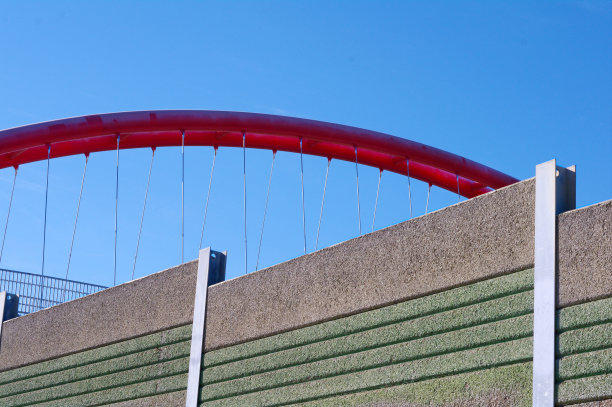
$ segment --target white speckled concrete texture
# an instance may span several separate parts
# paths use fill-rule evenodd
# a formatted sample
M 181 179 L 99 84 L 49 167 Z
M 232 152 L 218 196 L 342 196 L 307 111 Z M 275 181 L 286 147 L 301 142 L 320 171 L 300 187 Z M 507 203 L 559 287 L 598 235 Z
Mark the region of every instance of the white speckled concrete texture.
M 421 296 L 530 267 L 533 263 L 534 209 L 534 180 L 531 179 L 432 213 L 212 287 L 209 292 L 205 349 L 209 350 L 258 338 Z M 183 265 L 64 304 L 4 323 L 0 349 L 0 371 L 191 323 L 197 261 Z M 612 294 L 611 273 L 612 269 L 611 230 L 612 205 L 611 201 L 562 215 L 559 219 L 560 279 L 560 304 L 578 303 Z
M 606 297 L 612 295 L 612 199 L 598 204 L 561 214 L 558 218 L 559 282 L 559 306 L 564 307 L 570 305 Z

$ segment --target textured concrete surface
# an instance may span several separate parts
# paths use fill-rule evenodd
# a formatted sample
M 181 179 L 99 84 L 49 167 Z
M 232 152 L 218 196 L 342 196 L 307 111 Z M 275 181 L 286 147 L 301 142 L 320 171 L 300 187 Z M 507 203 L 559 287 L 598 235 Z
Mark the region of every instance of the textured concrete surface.
M 532 372 L 530 363 L 520 364 L 467 373 L 449 377 L 439 378 L 387 388 L 349 394 L 299 404 L 295 406 L 308 407 L 362 407 L 369 406 L 384 407 L 467 407 L 477 406 L 500 407 L 531 407 L 531 390 L 530 379 Z
M 0 344 L 0 371 L 60 356 L 191 323 L 195 290 L 195 281 L 197 262 L 193 262 L 161 272 L 54 307 L 22 317 L 4 322 L 3 333 Z
M 603 297 L 612 296 L 612 200 L 562 214 L 558 218 L 559 277 L 559 305 L 564 306 L 584 302 Z
M 290 385 L 280 388 L 273 388 L 255 393 L 249 393 L 235 397 L 221 399 L 203 403 L 203 406 L 265 406 L 303 402 L 315 399 L 333 396 L 345 393 L 370 390 L 433 378 L 441 376 L 457 374 L 487 367 L 494 367 L 514 363 L 525 362 L 531 358 L 532 343 L 530 339 L 521 339 L 514 341 L 491 345 L 486 347 L 429 358 L 427 363 L 421 363 L 417 361 L 402 363 L 356 372 L 349 375 L 334 376 L 312 381 Z M 205 387 L 201 395 L 205 399 L 214 392 L 213 385 Z
M 159 364 L 159 363 L 189 356 L 190 341 L 179 342 L 179 343 L 163 347 L 159 347 L 111 359 L 102 359 L 96 362 L 66 369 L 48 374 L 39 375 L 25 380 L 16 381 L 0 386 L 0 404 L 3 397 L 23 393 L 83 380 L 88 380 L 87 385 L 94 389 L 95 382 L 94 378 L 113 374 L 128 370 Z
M 180 391 L 185 391 L 187 380 L 187 373 L 173 376 L 164 377 L 149 381 L 123 386 L 117 389 L 112 388 L 103 390 L 96 392 L 84 394 L 65 399 L 59 399 L 44 403 L 44 407 L 66 407 L 105 406 L 110 404 L 124 401 L 129 405 L 128 401 L 168 393 Z
M 571 407 L 612 407 L 612 398 L 610 399 L 602 400 L 576 404 L 572 404 Z M 568 407 L 571 405 L 567 405 Z
M 528 267 L 533 263 L 534 180 L 528 180 L 441 210 L 319 251 L 219 285 L 210 291 L 206 341 L 207 349 L 213 349 L 230 344 L 253 339 L 376 307 L 409 299 Z
M 491 405 L 521 405 L 530 392 L 530 379 L 519 380 L 521 376 L 491 374 L 506 366 L 512 367 L 507 372 L 525 371 L 531 358 L 532 308 L 531 269 L 511 274 L 308 327 L 208 352 L 204 361 L 212 359 L 204 370 L 201 393 L 205 405 L 249 406 L 312 402 L 316 405 L 401 406 L 466 406 L 472 403 Z M 176 405 L 182 401 L 188 362 L 190 326 L 179 327 L 0 373 L 0 405 L 13 407 L 40 403 L 59 406 L 79 406 L 115 403 L 119 406 L 140 405 Z M 564 308 L 559 311 L 558 372 L 560 402 L 582 402 L 607 396 L 612 365 L 612 297 Z M 468 387 L 453 397 L 442 398 L 461 381 Z M 468 372 L 476 373 L 481 381 L 477 386 L 464 380 Z M 509 382 L 495 382 L 492 377 Z M 274 341 L 286 348 L 274 346 Z
M 106 407 L 185 407 L 185 391 L 178 391 L 177 392 L 167 393 L 159 395 L 130 400 L 106 405 Z
M 532 302 L 527 298 L 530 294 L 524 294 L 517 297 L 513 295 L 523 293 L 532 289 L 533 274 L 530 269 L 461 287 L 400 303 L 333 320 L 244 343 L 207 352 L 203 363 L 208 367 L 261 355 L 276 353 L 286 349 L 291 349 L 314 343 L 327 341 L 353 334 L 368 335 L 367 331 L 382 327 L 385 334 L 380 336 L 380 341 L 414 337 L 415 333 L 414 327 L 408 332 L 391 332 L 391 328 L 384 328 L 389 325 L 396 324 L 422 318 L 421 322 L 430 327 L 430 332 L 452 327 L 469 326 L 468 320 L 486 322 L 504 316 L 508 318 L 530 311 Z M 494 309 L 492 314 L 480 314 L 478 306 L 469 306 L 484 302 L 489 304 L 520 305 L 506 310 Z M 444 320 L 449 323 L 449 327 L 445 328 L 441 324 Z M 589 318 L 586 311 L 577 316 Z M 465 321 L 461 319 L 453 320 L 453 317 L 467 317 Z M 449 314 L 438 314 L 445 311 L 454 311 Z
M 426 358 L 431 356 L 459 351 L 485 345 L 522 338 L 530 335 L 532 331 L 531 325 L 533 320 L 530 314 L 524 316 L 487 324 L 406 341 L 400 341 L 384 337 L 384 333 L 380 333 L 380 340 L 374 342 L 369 339 L 379 335 L 379 330 L 375 330 L 368 336 L 358 334 L 288 350 L 208 368 L 204 368 L 202 382 L 208 384 L 283 369 L 288 372 L 294 367 L 309 363 L 319 362 L 317 370 L 320 377 L 371 368 L 387 364 Z M 397 332 L 401 331 L 402 326 L 395 326 Z
M 166 346 L 190 340 L 191 336 L 191 326 L 189 325 L 136 338 L 89 350 L 10 370 L 0 372 L 0 387 L 12 384 L 27 378 L 49 374 L 83 366 L 92 365 L 100 361 L 118 358 L 136 353 L 158 348 L 162 349 Z
M 206 347 L 209 351 L 323 322 L 476 282 L 533 266 L 533 244 L 534 180 L 528 180 L 441 210 L 212 287 L 209 292 Z M 184 265 L 65 304 L 4 323 L 0 352 L 0 371 L 187 324 L 191 321 L 195 280 L 196 262 Z M 564 214 L 559 218 L 560 238 L 560 303 L 564 305 L 612 295 L 610 254 L 612 201 Z
M 612 374 L 593 376 L 570 380 L 560 383 L 557 388 L 557 402 L 563 404 L 568 404 L 582 402 L 588 400 L 598 400 L 612 398 Z

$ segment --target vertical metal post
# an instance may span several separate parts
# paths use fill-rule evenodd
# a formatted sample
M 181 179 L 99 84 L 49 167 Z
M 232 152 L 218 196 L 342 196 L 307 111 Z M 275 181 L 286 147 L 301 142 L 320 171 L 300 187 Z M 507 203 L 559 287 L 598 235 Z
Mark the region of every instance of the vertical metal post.
M 557 251 L 556 224 L 558 214 L 575 208 L 575 167 L 565 168 L 557 167 L 555 159 L 536 166 L 535 240 L 534 267 L 534 329 L 533 362 L 533 407 L 553 407 L 555 400 L 555 367 L 556 287 Z
M 2 327 L 4 320 L 4 310 L 6 301 L 7 293 L 6 291 L 2 291 L 1 293 L 0 291 L 0 344 L 1 342 Z
M 186 400 L 185 407 L 197 407 L 202 363 L 202 356 L 204 349 L 207 290 L 209 285 L 225 280 L 225 269 L 226 253 L 222 253 L 213 251 L 208 247 L 199 251 L 199 256 L 193 316 L 192 332 Z

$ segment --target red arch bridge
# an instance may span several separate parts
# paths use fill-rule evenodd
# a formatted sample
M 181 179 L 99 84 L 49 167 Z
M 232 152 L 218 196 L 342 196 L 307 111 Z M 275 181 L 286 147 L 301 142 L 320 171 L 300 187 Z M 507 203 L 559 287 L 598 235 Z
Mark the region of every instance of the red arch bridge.
M 116 284 L 117 260 L 117 219 L 119 175 L 119 151 L 125 149 L 150 148 L 152 153 L 132 273 L 133 279 L 156 147 L 182 146 L 183 186 L 184 182 L 184 149 L 191 146 L 209 146 L 214 149 L 200 241 L 201 248 L 217 150 L 221 147 L 241 148 L 243 153 L 244 207 L 245 272 L 247 271 L 246 208 L 246 149 L 265 149 L 273 152 L 273 156 L 257 255 L 258 266 L 273 169 L 277 150 L 300 154 L 301 164 L 302 216 L 304 232 L 304 253 L 307 253 L 304 199 L 303 154 L 327 158 L 327 169 L 323 188 L 315 251 L 317 247 L 330 163 L 333 159 L 355 163 L 359 231 L 361 235 L 358 164 L 379 169 L 375 214 L 382 172 L 389 171 L 406 176 L 408 180 L 410 214 L 412 218 L 410 179 L 415 178 L 433 186 L 444 188 L 468 199 L 514 183 L 519 180 L 491 168 L 451 153 L 413 141 L 381 133 L 343 125 L 304 119 L 253 113 L 188 110 L 126 112 L 84 116 L 29 125 L 0 131 L 0 169 L 13 167 L 15 171 L 0 249 L 0 268 L 9 222 L 13 195 L 19 167 L 30 162 L 46 161 L 47 165 L 41 274 L 31 283 L 32 274 L 4 271 L 0 279 L 0 291 L 8 289 L 19 291 L 22 299 L 29 302 L 29 311 L 44 308 L 104 287 L 89 285 L 87 291 L 70 289 L 76 282 L 68 280 L 72 253 L 89 154 L 102 151 L 117 151 L 117 162 L 115 208 L 115 242 L 113 283 Z M 49 161 L 54 158 L 85 154 L 85 162 L 65 278 L 56 279 L 45 276 L 45 244 L 47 237 L 47 206 L 49 171 Z M 182 187 L 183 200 L 181 257 L 184 261 L 184 187 Z M 429 201 L 428 191 L 426 210 Z

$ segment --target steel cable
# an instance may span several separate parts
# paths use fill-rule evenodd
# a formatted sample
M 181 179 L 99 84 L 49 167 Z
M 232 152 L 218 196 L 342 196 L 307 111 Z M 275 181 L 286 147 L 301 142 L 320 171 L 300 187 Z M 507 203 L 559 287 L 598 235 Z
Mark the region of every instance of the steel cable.
M 358 218 L 359 232 L 360 237 L 362 234 L 361 222 L 360 209 L 359 185 L 358 165 L 358 161 L 357 148 L 355 145 L 354 149 L 355 153 L 355 165 L 356 171 L 357 199 Z
M 16 181 L 16 179 L 18 171 L 18 166 L 17 166 L 13 168 L 15 169 L 14 176 L 9 203 L 5 225 L 3 236 L 2 243 L 0 250 L 0 264 L 2 258 L 5 241 L 8 226 L 9 218 L 11 210 L 14 193 Z
M 213 177 L 217 153 L 217 149 L 215 146 L 214 151 L 214 153 L 212 165 L 211 170 L 209 183 L 206 201 L 205 205 L 204 216 L 201 232 L 201 236 L 199 245 L 199 249 L 201 250 L 203 241 L 204 230 L 207 217 L 207 213 L 209 201 L 211 190 L 211 188 Z
M 265 222 L 266 218 L 269 199 L 272 178 L 274 167 L 276 152 L 276 150 L 273 150 L 273 154 L 271 167 L 270 172 L 268 185 L 265 204 L 260 236 L 256 265 L 256 270 L 258 270 L 258 267 L 263 236 Z
M 39 308 L 42 309 L 43 298 L 44 288 L 44 271 L 45 261 L 46 239 L 47 218 L 48 204 L 48 194 L 49 178 L 50 156 L 50 151 L 51 147 L 48 143 L 47 148 L 48 152 L 47 157 L 46 181 L 45 196 L 45 203 L 43 233 L 42 261 L 41 274 L 41 288 L 39 302 Z
M 379 169 L 379 174 L 377 190 L 375 204 L 373 217 L 372 226 L 372 233 L 374 230 L 375 222 L 377 207 L 379 195 L 380 188 L 382 175 L 383 171 L 382 169 Z
M 325 199 L 327 182 L 331 160 L 332 159 L 328 157 L 326 174 L 325 178 L 324 187 L 321 206 L 320 213 L 320 215 L 317 230 L 317 234 L 315 247 L 315 251 L 316 251 L 318 247 L 319 235 L 322 218 L 324 203 Z
M 121 135 L 117 134 L 117 152 L 116 181 L 116 191 L 115 214 L 114 249 L 114 267 L 113 282 L 113 286 L 117 285 L 116 284 L 117 266 L 117 242 L 118 220 L 118 207 L 119 185 L 118 186 L 119 178 L 119 154 L 120 140 L 120 136 Z
M 135 254 L 134 258 L 132 274 L 131 275 L 131 280 L 135 279 L 134 278 L 137 258 L 143 225 L 144 218 L 149 190 L 152 171 L 155 151 L 155 147 L 152 147 L 152 154 L 148 174 L 143 207 L 140 223 Z
M 458 201 L 459 203 L 461 200 L 460 190 L 459 179 L 458 174 L 456 174 L 457 189 Z
M 87 169 L 89 154 L 85 154 L 85 162 L 80 189 L 77 207 L 75 219 L 72 236 L 69 252 L 66 272 L 61 295 L 61 302 L 63 302 L 65 297 L 66 282 L 68 278 L 71 261 L 72 252 L 76 233 L 77 225 L 84 186 L 84 183 Z
M 410 168 L 410 162 L 408 158 L 406 162 L 407 166 L 407 173 L 408 187 L 409 199 L 410 219 L 414 218 L 413 217 L 413 213 L 411 197 L 411 187 Z
M 184 148 L 185 132 L 183 129 L 181 133 L 182 135 L 181 147 L 182 167 L 181 190 L 181 263 L 184 263 L 184 160 Z
M 304 182 L 303 159 L 303 141 L 300 137 L 300 153 L 301 175 L 301 182 L 302 204 L 302 214 L 303 224 L 304 250 L 304 254 L 308 253 L 307 252 L 306 228 L 305 219 L 305 211 Z
M 248 267 L 247 244 L 247 226 L 246 193 L 246 134 L 247 133 L 243 132 L 243 190 L 243 198 L 244 220 L 244 233 L 245 255 L 245 274 L 247 274 Z

